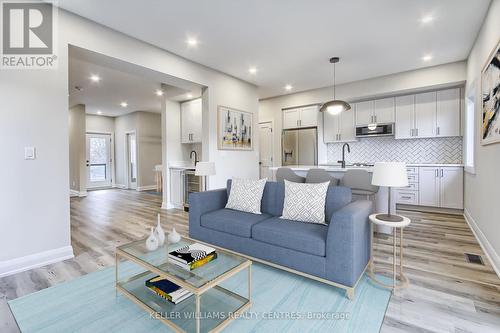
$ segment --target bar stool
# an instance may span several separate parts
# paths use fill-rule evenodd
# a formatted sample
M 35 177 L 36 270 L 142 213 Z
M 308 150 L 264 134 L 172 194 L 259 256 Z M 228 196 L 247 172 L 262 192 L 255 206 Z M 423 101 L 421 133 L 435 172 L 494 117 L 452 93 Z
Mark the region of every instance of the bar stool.
M 350 187 L 352 190 L 352 194 L 358 196 L 365 196 L 367 200 L 374 200 L 374 197 L 380 188 L 371 184 L 372 180 L 372 174 L 365 170 L 359 169 L 350 169 L 346 171 L 342 181 L 343 186 Z
M 307 172 L 305 182 L 308 183 L 317 183 L 330 182 L 330 186 L 334 186 L 338 185 L 339 180 L 336 178 L 330 175 L 326 170 L 318 168 L 313 168 L 315 169 L 311 169 Z
M 284 182 L 285 179 L 292 182 L 300 183 L 304 183 L 305 181 L 305 177 L 304 177 L 297 175 L 294 171 L 289 168 L 278 168 L 276 172 L 276 181 L 279 182 Z

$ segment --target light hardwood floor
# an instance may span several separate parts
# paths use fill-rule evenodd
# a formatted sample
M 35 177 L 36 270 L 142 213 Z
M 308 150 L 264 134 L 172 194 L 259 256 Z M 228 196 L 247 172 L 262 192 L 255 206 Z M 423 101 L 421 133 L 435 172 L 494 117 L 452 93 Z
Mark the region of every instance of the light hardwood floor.
M 459 216 L 400 211 L 412 220 L 412 224 L 405 230 L 405 270 L 411 285 L 406 289 L 397 291 L 392 295 L 385 317 L 381 332 L 472 332 L 500 332 L 500 282 L 463 218 Z M 114 264 L 114 250 L 116 246 L 145 236 L 159 212 L 162 216 L 162 225 L 169 231 L 174 225 L 181 234 L 188 234 L 188 214 L 179 210 L 161 210 L 161 197 L 153 194 L 122 190 L 91 191 L 87 198 L 71 198 L 71 232 L 75 258 L 0 279 L 0 332 L 19 332 L 8 307 L 7 301 L 54 285 Z M 376 264 L 381 267 L 391 264 L 392 239 L 385 235 L 377 235 L 375 244 L 376 250 L 375 254 Z M 482 255 L 486 266 L 468 263 L 464 256 L 464 252 Z

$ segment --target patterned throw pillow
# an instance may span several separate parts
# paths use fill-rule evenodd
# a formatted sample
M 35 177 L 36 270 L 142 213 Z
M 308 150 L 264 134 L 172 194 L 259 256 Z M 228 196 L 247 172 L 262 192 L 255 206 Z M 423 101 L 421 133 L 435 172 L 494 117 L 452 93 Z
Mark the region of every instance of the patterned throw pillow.
M 244 179 L 238 179 L 233 179 L 229 196 L 228 201 L 225 207 L 236 210 L 257 214 L 261 214 L 261 202 L 265 185 L 268 178 L 265 178 L 260 180 Z
M 318 183 L 296 183 L 285 180 L 285 195 L 283 212 L 281 218 L 297 221 L 322 224 L 325 224 L 325 205 L 327 192 L 330 182 Z

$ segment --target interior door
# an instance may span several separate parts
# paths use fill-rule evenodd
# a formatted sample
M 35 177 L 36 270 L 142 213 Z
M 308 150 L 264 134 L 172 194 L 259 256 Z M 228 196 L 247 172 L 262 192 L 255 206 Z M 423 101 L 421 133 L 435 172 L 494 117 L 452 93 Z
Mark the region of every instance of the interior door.
M 440 196 L 439 175 L 439 168 L 433 167 L 419 167 L 419 205 L 424 206 L 439 207 Z
M 259 126 L 259 144 L 260 148 L 259 151 L 259 162 L 260 178 L 266 178 L 271 179 L 272 175 L 269 169 L 272 165 L 273 161 L 273 152 L 272 123 L 260 123 Z
M 86 155 L 87 177 L 87 188 L 92 188 L 107 187 L 111 186 L 111 134 L 86 134 Z
M 128 188 L 133 189 L 137 189 L 137 175 L 138 171 L 137 164 L 137 148 L 136 133 L 126 133 L 127 141 L 127 178 Z

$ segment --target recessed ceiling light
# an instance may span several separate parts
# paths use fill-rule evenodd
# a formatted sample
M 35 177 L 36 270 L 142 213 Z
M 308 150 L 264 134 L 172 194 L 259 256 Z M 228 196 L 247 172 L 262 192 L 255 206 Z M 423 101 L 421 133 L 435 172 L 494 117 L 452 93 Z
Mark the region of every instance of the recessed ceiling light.
M 120 106 L 125 108 L 126 106 L 127 108 L 128 104 L 127 102 L 122 102 L 121 101 Z
M 427 62 L 433 59 L 432 55 L 424 55 L 422 58 L 423 61 Z
M 427 15 L 423 16 L 420 20 L 421 23 L 423 24 L 427 24 L 433 21 L 434 19 L 435 18 L 431 15 Z
M 186 97 L 189 99 L 193 98 L 193 95 L 190 93 L 188 93 L 187 95 L 186 93 Z
M 256 74 L 257 72 L 257 68 L 255 67 L 250 67 L 248 71 L 249 71 L 250 74 Z
M 102 115 L 102 111 L 98 110 L 97 113 L 98 115 Z
M 186 42 L 189 46 L 194 47 L 198 45 L 198 40 L 195 38 L 188 38 Z
M 157 96 L 162 96 L 164 92 L 162 90 L 158 89 L 159 90 L 155 90 L 157 91 L 155 92 Z
M 94 82 L 98 82 L 102 79 L 97 75 L 93 74 L 90 76 L 90 80 Z
M 285 90 L 289 91 L 292 90 L 293 86 L 292 88 L 292 85 L 288 84 L 285 86 Z

